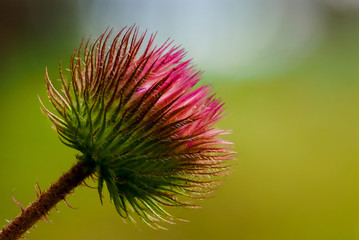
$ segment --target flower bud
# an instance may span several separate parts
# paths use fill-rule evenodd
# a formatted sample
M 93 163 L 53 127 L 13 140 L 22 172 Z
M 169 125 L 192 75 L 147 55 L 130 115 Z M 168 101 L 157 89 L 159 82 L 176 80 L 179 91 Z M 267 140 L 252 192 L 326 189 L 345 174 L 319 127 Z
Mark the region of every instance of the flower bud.
M 67 79 L 63 76 L 60 63 L 61 91 L 55 88 L 46 72 L 47 92 L 57 114 L 52 113 L 42 104 L 42 109 L 53 123 L 63 143 L 81 152 L 78 159 L 86 164 L 98 179 L 98 189 L 101 201 L 105 182 L 111 199 L 121 217 L 132 219 L 132 212 L 136 213 L 142 221 L 155 228 L 160 228 L 159 221 L 173 222 L 174 217 L 165 211 L 162 206 L 177 206 L 196 207 L 192 202 L 187 202 L 189 198 L 198 199 L 206 197 L 220 182 L 218 177 L 228 172 L 228 166 L 225 162 L 232 159 L 231 143 L 221 140 L 218 136 L 229 132 L 214 128 L 214 124 L 223 117 L 223 104 L 212 94 L 209 86 L 195 87 L 201 76 L 191 64 L 191 60 L 184 60 L 185 50 L 167 41 L 159 47 L 154 46 L 155 35 L 151 35 L 145 42 L 145 34 L 139 35 L 138 28 L 132 27 L 124 28 L 110 41 L 111 31 L 103 33 L 91 46 L 89 41 L 81 43 L 80 48 L 72 56 L 70 69 L 71 79 Z

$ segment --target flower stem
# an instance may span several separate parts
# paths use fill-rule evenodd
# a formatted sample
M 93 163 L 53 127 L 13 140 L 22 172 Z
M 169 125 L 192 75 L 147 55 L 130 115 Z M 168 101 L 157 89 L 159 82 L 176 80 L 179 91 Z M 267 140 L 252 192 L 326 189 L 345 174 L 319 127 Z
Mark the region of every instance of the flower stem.
M 80 185 L 83 181 L 93 173 L 90 169 L 88 169 L 82 161 L 77 161 L 79 162 L 75 165 L 67 172 L 62 175 L 57 182 L 53 183 L 47 191 L 45 191 L 20 214 L 12 221 L 8 225 L 4 227 L 0 233 L 0 240 L 11 240 L 20 238 L 23 234 L 27 231 L 38 221 L 44 217 L 46 217 L 46 215 L 59 201 L 64 200 L 67 195 L 76 187 Z

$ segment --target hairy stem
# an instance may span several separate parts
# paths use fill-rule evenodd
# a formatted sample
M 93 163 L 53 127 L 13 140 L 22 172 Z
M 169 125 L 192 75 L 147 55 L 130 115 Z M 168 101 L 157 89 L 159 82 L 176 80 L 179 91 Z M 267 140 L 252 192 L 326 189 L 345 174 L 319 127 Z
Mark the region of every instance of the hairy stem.
M 3 229 L 0 233 L 0 240 L 11 240 L 20 238 L 23 234 L 27 231 L 38 221 L 44 217 L 46 217 L 46 214 L 61 200 L 65 199 L 66 195 L 70 193 L 73 189 L 81 184 L 85 179 L 91 175 L 92 171 L 85 167 L 83 161 L 78 161 L 78 163 L 72 167 L 69 171 L 63 174 L 58 181 L 52 184 L 48 190 L 41 193 L 39 197 L 32 203 L 20 214 L 12 221 L 6 226 Z

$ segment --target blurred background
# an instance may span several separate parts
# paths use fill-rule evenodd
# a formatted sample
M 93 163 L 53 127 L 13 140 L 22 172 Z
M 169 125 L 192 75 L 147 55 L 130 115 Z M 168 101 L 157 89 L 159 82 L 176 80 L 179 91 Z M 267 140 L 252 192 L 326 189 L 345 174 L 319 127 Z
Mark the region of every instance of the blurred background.
M 49 121 L 41 112 L 37 96 L 46 99 L 44 76 L 46 66 L 53 80 L 58 79 L 58 62 L 62 56 L 64 68 L 68 67 L 71 54 L 83 37 L 97 38 L 109 25 L 116 32 L 126 25 L 138 24 L 142 31 L 158 32 L 156 43 L 160 44 L 169 37 L 188 51 L 188 56 L 204 74 L 202 84 L 211 84 L 217 95 L 225 102 L 227 117 L 217 125 L 222 128 L 231 129 L 234 133 L 225 137 L 234 142 L 237 160 L 232 173 L 212 198 L 204 201 L 201 210 L 169 209 L 173 214 L 191 221 L 168 226 L 168 231 L 155 231 L 142 224 L 136 225 L 124 223 L 106 197 L 102 207 L 96 190 L 80 186 L 67 200 L 74 210 L 62 203 L 58 204 L 58 212 L 52 211 L 49 217 L 51 223 L 41 222 L 25 238 L 30 239 L 257 239 L 359 239 L 359 0 L 251 0 L 199 0 L 195 1 L 153 0 L 104 0 L 68 0 L 56 1 L 34 0 L 2 1 L 0 3 L 0 154 L 0 224 L 4 225 L 19 213 L 21 209 L 12 201 L 12 195 L 25 206 L 36 198 L 34 186 L 37 181 L 44 190 L 74 164 L 76 152 L 61 144 Z

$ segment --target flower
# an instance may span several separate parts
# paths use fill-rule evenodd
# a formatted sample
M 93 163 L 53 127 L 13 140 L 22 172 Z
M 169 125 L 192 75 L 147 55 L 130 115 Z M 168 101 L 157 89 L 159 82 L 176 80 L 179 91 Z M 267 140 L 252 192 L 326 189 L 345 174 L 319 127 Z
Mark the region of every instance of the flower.
M 112 30 L 101 35 L 92 45 L 82 42 L 78 50 L 74 51 L 70 65 L 71 81 L 64 78 L 60 61 L 60 72 L 62 91 L 58 91 L 51 81 L 46 70 L 46 79 L 48 95 L 57 113 L 52 113 L 42 103 L 42 109 L 53 123 L 63 143 L 81 152 L 77 159 L 84 162 L 91 169 L 98 179 L 98 191 L 102 203 L 102 190 L 105 182 L 111 198 L 119 214 L 134 221 L 131 212 L 137 213 L 140 219 L 152 227 L 161 228 L 159 222 L 163 221 L 172 223 L 175 218 L 163 209 L 162 205 L 194 207 L 198 205 L 186 201 L 188 198 L 199 199 L 206 197 L 221 181 L 218 177 L 228 172 L 228 166 L 225 162 L 232 159 L 231 143 L 220 139 L 219 135 L 229 133 L 212 126 L 223 117 L 223 103 L 213 95 L 209 95 L 212 89 L 208 86 L 194 88 L 201 75 L 191 64 L 190 60 L 184 61 L 185 50 L 167 41 L 159 47 L 154 46 L 155 35 L 151 35 L 144 45 L 146 32 L 139 36 L 139 30 L 133 26 L 121 30 L 108 45 Z

